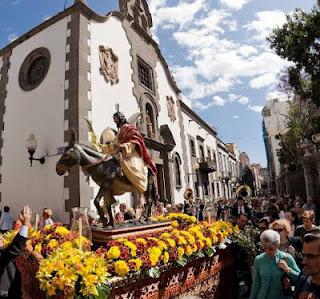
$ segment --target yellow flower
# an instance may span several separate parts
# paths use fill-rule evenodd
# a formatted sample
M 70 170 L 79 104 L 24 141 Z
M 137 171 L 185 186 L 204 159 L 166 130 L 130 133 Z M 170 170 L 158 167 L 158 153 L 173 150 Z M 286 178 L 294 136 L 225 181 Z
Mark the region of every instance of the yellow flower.
M 47 246 L 52 249 L 56 248 L 59 244 L 57 240 L 55 239 L 51 239 L 48 244 Z
M 212 246 L 212 242 L 210 238 L 205 238 L 205 240 L 207 247 L 211 247 Z
M 158 241 L 157 242 L 157 243 L 160 249 L 163 250 L 167 250 L 168 248 L 168 247 L 164 241 L 160 240 Z
M 42 229 L 45 231 L 50 230 L 51 226 L 52 225 L 47 225 Z
M 137 271 L 135 272 L 139 271 L 143 263 L 141 259 L 131 259 L 128 261 L 135 264 L 134 271 Z
M 137 237 L 136 242 L 142 243 L 140 244 L 146 245 L 147 243 L 148 242 L 144 239 L 142 238 L 138 238 Z
M 169 261 L 169 254 L 166 250 L 163 255 L 163 260 L 164 264 L 167 264 Z
M 119 276 L 123 277 L 126 276 L 129 271 L 129 268 L 126 262 L 121 260 L 120 261 L 116 261 L 114 264 L 115 269 L 115 273 Z
M 69 234 L 69 230 L 66 228 L 62 226 L 58 226 L 55 231 L 57 233 L 62 235 L 66 235 Z
M 177 236 L 178 240 L 178 245 L 186 245 L 187 243 L 186 239 L 185 238 L 181 236 Z
M 119 258 L 121 253 L 119 247 L 117 246 L 113 246 L 108 250 L 107 254 L 107 258 L 110 259 L 117 259 Z
M 177 222 L 176 220 L 171 222 L 171 226 L 175 228 L 179 226 L 178 220 Z
M 184 247 L 178 247 L 177 252 L 179 257 L 182 257 L 183 256 L 185 252 L 183 248 Z
M 73 247 L 73 245 L 71 241 L 67 241 L 65 242 L 60 246 L 65 250 L 69 249 Z
M 176 246 L 176 244 L 175 240 L 171 238 L 168 238 L 166 239 L 170 246 L 171 248 L 172 246 L 172 248 Z
M 41 253 L 42 248 L 42 244 L 40 243 L 39 243 L 35 245 L 34 250 L 36 252 Z
M 124 244 L 126 246 L 129 248 L 131 253 L 132 257 L 135 257 L 136 256 L 136 252 L 137 248 L 135 244 L 129 241 L 125 241 Z
M 189 244 L 186 248 L 186 254 L 189 256 L 193 254 L 193 251 L 190 245 Z

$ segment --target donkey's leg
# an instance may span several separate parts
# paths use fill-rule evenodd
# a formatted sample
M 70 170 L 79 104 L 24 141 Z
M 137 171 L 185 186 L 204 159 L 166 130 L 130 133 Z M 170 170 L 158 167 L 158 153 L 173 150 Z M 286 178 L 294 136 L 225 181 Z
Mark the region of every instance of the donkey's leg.
M 100 204 L 100 202 L 101 198 L 105 195 L 110 188 L 111 187 L 111 183 L 109 182 L 105 182 L 105 183 L 101 185 L 98 193 L 96 197 L 95 198 L 94 203 L 96 207 L 98 213 L 101 221 L 105 227 L 107 224 L 107 220 L 104 214 L 104 211 Z

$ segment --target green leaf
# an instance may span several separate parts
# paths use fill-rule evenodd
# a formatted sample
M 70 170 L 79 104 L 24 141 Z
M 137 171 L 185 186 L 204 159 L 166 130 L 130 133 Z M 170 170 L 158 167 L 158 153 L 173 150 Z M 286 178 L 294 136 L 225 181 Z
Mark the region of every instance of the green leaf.
M 148 273 L 149 277 L 154 278 L 160 278 L 161 273 L 158 267 L 151 267 L 153 268 L 149 269 Z
M 215 254 L 215 250 L 212 248 L 210 247 L 205 250 L 205 254 L 209 257 L 211 257 Z
M 97 299 L 107 299 L 110 293 L 111 289 L 108 285 L 104 284 L 102 285 L 97 288 L 98 292 L 98 296 L 94 297 Z
M 176 261 L 178 265 L 183 267 L 188 263 L 188 259 L 185 257 L 181 257 Z

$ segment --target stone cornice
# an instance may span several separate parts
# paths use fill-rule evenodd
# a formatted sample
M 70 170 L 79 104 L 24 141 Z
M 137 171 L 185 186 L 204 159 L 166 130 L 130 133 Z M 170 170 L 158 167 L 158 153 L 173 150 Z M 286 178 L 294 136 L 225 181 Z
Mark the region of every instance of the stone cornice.
M 182 111 L 195 121 L 210 133 L 214 136 L 218 135 L 217 134 L 217 132 L 211 127 L 197 114 L 181 100 L 179 100 L 180 106 Z

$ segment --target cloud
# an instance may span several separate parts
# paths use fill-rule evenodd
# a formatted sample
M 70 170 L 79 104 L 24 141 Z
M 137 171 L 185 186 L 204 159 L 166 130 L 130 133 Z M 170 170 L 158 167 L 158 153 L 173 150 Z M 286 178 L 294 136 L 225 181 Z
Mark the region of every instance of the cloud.
M 228 98 L 231 103 L 235 101 L 236 100 L 241 97 L 241 96 L 233 94 L 229 94 L 228 97 Z
M 194 20 L 196 14 L 205 7 L 205 0 L 196 0 L 192 2 L 185 1 L 181 0 L 176 6 L 166 6 L 167 1 L 163 0 L 151 0 L 149 4 L 150 11 L 153 17 L 154 28 L 156 28 L 161 25 L 165 24 L 166 27 L 169 24 L 173 24 L 177 25 L 181 28 Z
M 255 47 L 248 45 L 244 45 L 239 48 L 239 54 L 243 56 L 244 57 L 248 57 L 254 54 L 257 54 L 258 52 L 258 51 Z
M 264 40 L 271 32 L 275 27 L 280 26 L 286 22 L 286 14 L 282 11 L 278 10 L 275 10 L 271 11 L 262 11 L 258 12 L 255 14 L 256 18 L 257 19 L 253 21 L 244 26 L 247 30 L 252 31 L 253 31 L 255 35 L 253 37 L 258 40 Z
M 249 109 L 257 113 L 261 113 L 263 108 L 263 106 L 255 105 L 250 105 L 249 103 L 248 107 Z
M 251 0 L 220 0 L 220 3 L 225 6 L 231 9 L 239 10 L 240 9 Z
M 272 91 L 267 94 L 266 99 L 267 101 L 276 99 L 280 101 L 288 101 L 289 99 L 287 95 L 286 94 L 279 91 Z
M 215 96 L 211 99 L 213 100 L 213 105 L 218 106 L 224 106 L 225 102 L 224 99 L 223 99 L 219 96 Z
M 10 35 L 9 33 L 8 40 L 10 42 L 12 42 L 16 40 L 18 36 L 17 35 L 16 33 L 11 33 Z
M 250 81 L 250 86 L 255 89 L 259 89 L 265 87 L 276 84 L 278 82 L 277 75 L 274 73 L 267 73 L 265 74 L 260 76 Z
M 238 102 L 243 105 L 245 105 L 249 102 L 249 98 L 247 97 L 243 97 L 239 98 Z
M 214 105 L 213 102 L 207 103 L 208 104 L 204 104 L 199 101 L 195 101 L 194 103 L 193 101 L 192 107 L 197 110 L 204 111 L 202 110 L 206 110 Z
M 233 115 L 233 119 L 238 119 L 241 118 L 237 115 Z

